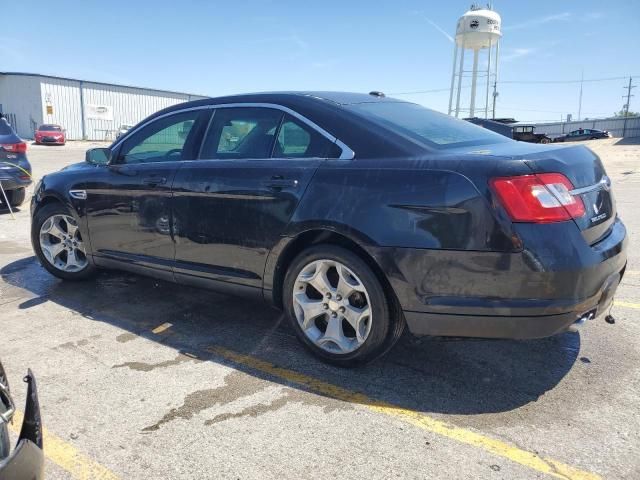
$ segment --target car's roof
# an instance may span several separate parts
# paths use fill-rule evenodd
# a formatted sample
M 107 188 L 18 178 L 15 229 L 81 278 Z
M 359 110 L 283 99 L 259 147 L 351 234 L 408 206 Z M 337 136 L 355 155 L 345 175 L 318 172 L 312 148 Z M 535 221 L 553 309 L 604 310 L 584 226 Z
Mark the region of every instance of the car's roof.
M 45 127 L 61 127 L 60 125 L 56 124 L 43 124 L 38 128 Z
M 282 92 L 261 92 L 236 95 L 225 97 L 221 97 L 208 99 L 212 104 L 228 98 L 240 102 L 246 97 L 249 101 L 253 101 L 260 96 L 275 101 L 279 99 L 283 101 L 301 98 L 299 97 L 315 100 L 327 101 L 339 105 L 386 101 L 387 102 L 391 101 L 396 102 L 400 100 L 385 97 L 384 94 L 372 94 L 348 92 L 326 91 L 286 91 Z
M 164 113 L 184 108 L 190 106 L 194 106 L 211 105 L 233 103 L 272 103 L 287 106 L 320 104 L 340 106 L 364 103 L 393 102 L 401 102 L 402 100 L 391 98 L 378 94 L 373 94 L 346 92 L 308 91 L 287 91 L 283 92 L 264 92 L 240 94 L 202 99 L 176 105 L 169 107 L 158 113 Z

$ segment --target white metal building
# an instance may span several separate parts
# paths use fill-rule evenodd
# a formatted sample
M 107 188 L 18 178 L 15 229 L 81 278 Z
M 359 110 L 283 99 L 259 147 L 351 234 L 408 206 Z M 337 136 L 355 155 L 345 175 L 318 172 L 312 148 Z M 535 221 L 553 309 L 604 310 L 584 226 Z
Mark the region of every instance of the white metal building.
M 207 97 L 200 95 L 127 86 L 28 73 L 0 72 L 0 110 L 14 127 L 19 136 L 26 138 L 33 138 L 35 129 L 41 124 L 46 123 L 58 124 L 67 130 L 67 139 L 72 140 L 113 140 L 118 129 L 123 125 L 133 125 L 156 111 L 175 104 Z

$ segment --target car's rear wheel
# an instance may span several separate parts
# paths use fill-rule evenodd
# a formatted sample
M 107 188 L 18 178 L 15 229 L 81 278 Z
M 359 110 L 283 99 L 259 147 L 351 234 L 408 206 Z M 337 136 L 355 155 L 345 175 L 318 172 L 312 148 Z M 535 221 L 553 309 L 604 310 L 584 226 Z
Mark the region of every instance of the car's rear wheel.
M 359 257 L 349 250 L 333 245 L 318 245 L 303 251 L 292 263 L 285 277 L 283 299 L 286 312 L 298 337 L 306 347 L 319 357 L 331 363 L 342 366 L 354 366 L 374 360 L 388 349 L 387 337 L 393 321 L 389 303 L 379 280 L 369 266 Z
M 36 212 L 32 224 L 32 241 L 35 252 L 44 268 L 57 277 L 67 280 L 79 280 L 84 279 L 91 275 L 95 269 L 88 258 L 87 245 L 73 216 L 66 207 L 58 203 L 53 203 L 45 206 Z
M 18 207 L 24 203 L 26 196 L 26 188 L 21 188 L 13 190 L 6 192 L 8 200 L 12 208 L 13 207 Z
M 10 441 L 9 437 L 8 430 L 6 423 L 2 422 L 0 425 L 0 462 L 9 456 L 10 450 Z M 3 368 L 2 363 L 0 363 L 0 383 L 9 391 L 8 379 L 6 378 L 6 374 Z

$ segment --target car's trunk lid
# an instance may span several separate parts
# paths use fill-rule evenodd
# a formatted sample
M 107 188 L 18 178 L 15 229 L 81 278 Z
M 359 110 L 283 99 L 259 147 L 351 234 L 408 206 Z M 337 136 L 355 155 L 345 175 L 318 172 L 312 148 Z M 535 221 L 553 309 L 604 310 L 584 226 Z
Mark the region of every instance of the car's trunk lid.
M 538 152 L 525 155 L 523 159 L 534 173 L 561 173 L 569 179 L 575 188 L 570 192 L 583 201 L 586 213 L 580 217 L 573 219 L 582 232 L 585 239 L 589 244 L 594 244 L 606 236 L 616 217 L 616 210 L 615 203 L 611 190 L 611 183 L 599 157 L 589 149 L 583 146 L 574 146 L 570 147 L 554 147 L 542 149 Z
M 521 142 L 508 142 L 498 144 L 488 145 L 472 148 L 456 149 L 469 154 L 473 153 L 482 155 L 511 160 L 519 160 L 525 163 L 533 173 L 561 173 L 569 179 L 573 186 L 572 193 L 583 201 L 585 209 L 585 214 L 573 220 L 582 232 L 584 238 L 591 245 L 598 242 L 608 234 L 616 216 L 616 208 L 614 198 L 611 191 L 611 183 L 599 157 L 592 151 L 585 146 L 579 145 L 568 146 L 564 145 L 544 145 Z M 512 175 L 511 170 L 505 170 L 505 175 Z

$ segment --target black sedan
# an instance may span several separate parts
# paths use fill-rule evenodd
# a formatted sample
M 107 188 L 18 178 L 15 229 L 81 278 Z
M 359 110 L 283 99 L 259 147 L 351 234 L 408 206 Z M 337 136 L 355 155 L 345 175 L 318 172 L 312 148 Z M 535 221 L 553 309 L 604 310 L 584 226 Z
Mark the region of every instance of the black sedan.
M 0 183 L 3 187 L 0 191 L 0 203 L 6 209 L 7 203 L 12 207 L 20 206 L 24 202 L 26 194 L 26 188 L 31 182 L 31 167 L 26 156 L 27 146 L 25 142 L 17 136 L 12 127 L 7 122 L 0 114 Z
M 554 141 L 557 142 L 562 142 L 579 141 L 599 139 L 607 138 L 611 138 L 612 135 L 607 131 L 603 131 L 594 129 L 582 129 L 582 128 L 570 132 L 570 133 L 555 138 Z
M 86 279 L 99 268 L 118 269 L 264 300 L 284 310 L 301 342 L 319 357 L 340 365 L 352 365 L 372 360 L 391 348 L 406 324 L 413 334 L 502 338 L 538 338 L 560 333 L 607 313 L 626 264 L 626 229 L 617 215 L 611 185 L 599 158 L 585 146 L 566 147 L 521 143 L 420 106 L 374 94 L 316 92 L 251 94 L 190 102 L 165 109 L 144 120 L 108 148 L 89 150 L 85 162 L 43 177 L 32 200 L 32 244 L 41 264 L 55 276 L 70 280 Z

